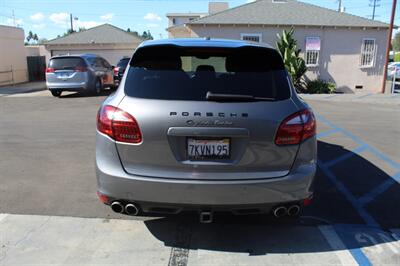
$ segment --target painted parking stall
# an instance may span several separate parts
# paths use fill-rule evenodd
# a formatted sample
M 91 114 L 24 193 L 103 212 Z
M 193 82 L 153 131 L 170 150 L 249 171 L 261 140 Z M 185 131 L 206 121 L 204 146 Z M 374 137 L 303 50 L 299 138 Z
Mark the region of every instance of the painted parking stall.
M 283 219 L 277 220 L 262 216 L 241 216 L 217 215 L 213 224 L 199 224 L 197 216 L 186 215 L 175 217 L 136 217 L 122 216 L 110 212 L 109 208 L 98 203 L 95 193 L 96 186 L 93 166 L 94 150 L 93 131 L 96 113 L 104 97 L 83 95 L 71 93 L 59 99 L 51 97 L 47 91 L 0 97 L 0 125 L 8 125 L 0 131 L 0 163 L 2 185 L 0 189 L 0 265 L 30 264 L 91 265 L 107 264 L 168 265 L 206 265 L 221 264 L 244 265 L 307 264 L 358 265 L 398 265 L 400 261 L 400 196 L 398 143 L 386 141 L 400 134 L 395 122 L 399 115 L 397 97 L 381 99 L 386 103 L 380 104 L 374 95 L 352 100 L 342 100 L 341 94 L 329 99 L 308 100 L 317 115 L 318 126 L 319 156 L 315 195 L 312 205 L 306 208 L 298 221 Z M 69 145 L 72 149 L 59 149 Z

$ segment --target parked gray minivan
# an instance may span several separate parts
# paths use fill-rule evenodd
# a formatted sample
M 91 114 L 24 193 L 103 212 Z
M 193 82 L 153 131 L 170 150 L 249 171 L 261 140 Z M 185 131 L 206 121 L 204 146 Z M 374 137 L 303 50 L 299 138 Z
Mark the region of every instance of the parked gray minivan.
M 113 68 L 104 58 L 97 55 L 91 54 L 83 54 L 81 55 L 75 55 L 55 56 L 50 59 L 48 67 L 46 70 L 46 84 L 52 95 L 56 97 L 60 96 L 63 91 L 91 91 L 97 94 L 99 94 L 104 87 L 114 87 Z
M 317 162 L 316 120 L 310 107 L 298 97 L 286 71 L 281 56 L 273 47 L 239 41 L 204 39 L 172 39 L 143 42 L 135 51 L 116 92 L 104 101 L 98 113 L 96 144 L 96 168 L 99 198 L 116 212 L 132 215 L 151 213 L 175 214 L 184 211 L 199 211 L 201 222 L 212 222 L 213 212 L 228 211 L 236 214 L 271 213 L 277 217 L 298 215 L 302 206 L 307 205 L 313 194 L 312 186 Z

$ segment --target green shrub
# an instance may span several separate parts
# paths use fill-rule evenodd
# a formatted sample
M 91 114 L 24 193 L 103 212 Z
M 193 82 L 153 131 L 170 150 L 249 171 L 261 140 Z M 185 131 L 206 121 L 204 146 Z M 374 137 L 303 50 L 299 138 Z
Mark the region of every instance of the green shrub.
M 307 84 L 307 93 L 314 94 L 330 94 L 335 92 L 336 86 L 335 84 L 331 82 L 327 82 L 323 80 L 312 80 L 314 81 L 309 81 Z
M 394 57 L 394 62 L 400 62 L 400 53 L 396 53 Z
M 286 68 L 292 80 L 297 92 L 304 92 L 305 85 L 303 77 L 307 70 L 307 68 L 304 59 L 300 55 L 301 50 L 297 48 L 297 41 L 293 38 L 294 33 L 294 29 L 292 27 L 289 31 L 283 30 L 282 36 L 277 34 L 278 41 L 276 44 L 277 48 L 283 59 Z

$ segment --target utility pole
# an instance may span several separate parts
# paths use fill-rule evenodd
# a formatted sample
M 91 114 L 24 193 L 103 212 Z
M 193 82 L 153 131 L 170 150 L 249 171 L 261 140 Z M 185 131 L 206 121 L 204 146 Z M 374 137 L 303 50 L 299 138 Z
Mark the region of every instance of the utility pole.
M 15 28 L 16 24 L 14 9 L 13 8 L 12 13 L 13 25 Z
M 338 0 L 338 4 L 339 4 L 338 8 L 338 12 L 341 12 L 342 10 L 342 0 Z
M 382 93 L 385 93 L 386 81 L 388 66 L 390 54 L 390 51 L 392 36 L 394 21 L 396 5 L 397 5 L 397 0 L 393 0 L 391 16 L 390 25 L 388 31 L 388 35 L 386 52 L 386 56 L 384 65 L 383 80 L 382 89 Z
M 380 0 L 374 0 L 370 0 L 371 3 L 373 1 L 373 4 L 370 4 L 371 7 L 373 7 L 372 21 L 373 20 L 375 19 L 375 15 L 376 7 L 377 7 L 381 6 L 379 4 Z
M 73 26 L 73 17 L 71 12 L 70 14 L 70 25 L 71 33 L 75 32 L 74 31 Z

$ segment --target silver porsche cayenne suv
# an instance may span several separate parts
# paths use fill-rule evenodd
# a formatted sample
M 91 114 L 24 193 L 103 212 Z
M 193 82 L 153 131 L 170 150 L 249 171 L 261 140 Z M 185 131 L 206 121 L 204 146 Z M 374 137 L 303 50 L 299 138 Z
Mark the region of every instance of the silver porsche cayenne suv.
M 106 99 L 98 112 L 96 146 L 96 168 L 98 184 L 98 196 L 103 203 L 110 205 L 113 211 L 130 215 L 138 215 L 151 213 L 174 214 L 183 211 L 198 211 L 202 222 L 212 222 L 213 213 L 221 211 L 237 214 L 270 213 L 277 217 L 298 215 L 302 207 L 310 202 L 313 194 L 312 186 L 316 168 L 316 122 L 312 111 L 308 105 L 297 96 L 279 53 L 273 47 L 239 41 L 210 39 L 175 39 L 143 42 L 134 52 L 117 91 Z

